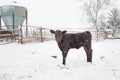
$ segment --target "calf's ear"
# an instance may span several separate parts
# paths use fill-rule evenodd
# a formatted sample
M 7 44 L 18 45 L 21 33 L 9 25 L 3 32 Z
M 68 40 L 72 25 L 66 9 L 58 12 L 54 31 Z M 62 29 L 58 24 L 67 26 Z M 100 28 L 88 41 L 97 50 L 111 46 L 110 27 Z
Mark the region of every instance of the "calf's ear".
M 50 30 L 50 32 L 54 34 L 56 32 L 54 30 Z
M 64 31 L 62 31 L 63 34 L 67 32 L 65 29 Z

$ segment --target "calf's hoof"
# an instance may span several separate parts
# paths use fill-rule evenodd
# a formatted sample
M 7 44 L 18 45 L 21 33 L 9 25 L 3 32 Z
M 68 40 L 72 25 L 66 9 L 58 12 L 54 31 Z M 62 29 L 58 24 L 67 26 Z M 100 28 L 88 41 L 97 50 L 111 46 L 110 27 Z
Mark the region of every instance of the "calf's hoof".
M 65 66 L 65 62 L 61 63 Z

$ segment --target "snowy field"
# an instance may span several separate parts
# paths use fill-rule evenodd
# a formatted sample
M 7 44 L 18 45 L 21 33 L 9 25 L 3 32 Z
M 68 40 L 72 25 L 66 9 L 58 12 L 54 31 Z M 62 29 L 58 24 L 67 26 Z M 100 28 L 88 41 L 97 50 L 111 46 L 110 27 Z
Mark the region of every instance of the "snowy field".
M 86 62 L 86 56 L 84 51 L 83 48 L 78 49 L 71 49 L 68 54 L 67 59 L 66 66 L 64 66 L 60 63 L 62 63 L 62 56 L 61 52 L 58 47 L 55 41 L 51 41 L 42 43 L 33 43 L 23 44 L 13 43 L 5 45 L 0 45 L 0 80 L 120 80 L 120 40 L 118 39 L 116 40 L 107 40 L 99 42 L 92 42 L 93 56 L 93 62 L 92 64 Z M 56 58 L 50 57 L 52 56 L 57 56 Z

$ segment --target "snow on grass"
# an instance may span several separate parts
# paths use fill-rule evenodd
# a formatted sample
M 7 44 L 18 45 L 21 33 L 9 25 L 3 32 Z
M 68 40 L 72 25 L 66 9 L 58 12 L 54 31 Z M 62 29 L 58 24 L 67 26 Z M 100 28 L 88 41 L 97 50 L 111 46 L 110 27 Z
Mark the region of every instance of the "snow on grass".
M 1 49 L 0 56 L 0 80 L 120 80 L 120 49 L 119 51 L 120 44 L 120 40 L 119 39 L 117 40 L 106 40 L 102 42 L 94 42 L 92 43 L 93 55 L 93 63 L 87 63 L 86 60 L 86 56 L 85 52 L 83 48 L 78 49 L 71 49 L 68 54 L 67 59 L 66 66 L 63 66 L 62 63 L 62 56 L 61 52 L 58 47 L 56 42 L 54 41 L 45 42 L 41 43 L 32 43 L 26 44 L 20 45 L 22 44 L 13 43 L 5 45 L 0 45 L 0 51 Z M 55 58 L 53 57 L 51 56 L 55 56 Z

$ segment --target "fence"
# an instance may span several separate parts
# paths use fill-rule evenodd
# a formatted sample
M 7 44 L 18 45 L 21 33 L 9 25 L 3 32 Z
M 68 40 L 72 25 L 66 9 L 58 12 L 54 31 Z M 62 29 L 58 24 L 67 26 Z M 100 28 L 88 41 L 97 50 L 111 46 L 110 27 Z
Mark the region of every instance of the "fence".
M 92 41 L 98 41 L 98 33 L 96 28 L 60 28 L 60 30 L 67 30 L 69 34 L 70 33 L 75 33 L 87 31 L 90 31 L 92 35 Z M 101 30 L 100 33 L 100 40 L 102 40 L 106 39 L 106 35 L 107 36 L 105 31 L 103 30 Z
M 42 38 L 42 27 L 31 26 L 27 26 L 27 29 L 26 26 L 20 26 L 22 30 L 22 40 L 24 43 L 27 42 L 42 42 L 43 41 Z
M 14 32 L 13 34 L 13 30 L 1 29 L 0 32 L 0 44 L 5 44 L 13 42 L 17 40 L 18 40 L 19 43 L 19 40 L 21 44 L 22 43 L 21 39 L 22 39 L 21 29 L 14 29 L 15 34 Z
M 0 44 L 4 44 L 12 42 L 16 42 L 20 43 L 24 44 L 22 43 L 33 42 L 41 42 L 51 40 L 51 35 L 49 31 L 49 29 L 40 27 L 32 26 L 26 26 L 28 27 L 21 25 L 23 26 L 19 26 L 18 29 L 10 30 L 4 29 L 0 30 L 0 42 L 1 40 Z M 15 33 L 13 33 L 14 30 Z M 11 31 L 12 34 L 10 34 Z M 3 43 L 4 42 L 6 43 Z
M 54 40 L 55 39 L 53 34 L 50 33 L 50 29 L 49 28 L 45 28 L 33 26 L 26 26 L 28 27 L 21 25 L 23 26 L 19 26 L 18 29 L 15 30 L 16 33 L 11 35 L 12 34 L 7 33 L 9 34 L 4 33 L 6 34 L 0 34 L 0 37 L 5 37 L 7 39 L 11 39 L 15 41 L 19 41 L 17 42 L 24 44 L 22 43 L 31 42 L 41 42 L 45 41 Z M 92 41 L 98 41 L 97 36 L 97 30 L 94 28 L 89 28 L 85 29 L 83 28 L 58 28 L 61 30 L 67 30 L 67 33 L 76 33 L 80 32 L 89 31 L 92 33 Z M 106 34 L 105 31 L 101 30 L 100 35 L 100 39 L 102 40 L 106 38 Z M 10 31 L 14 31 L 12 30 L 0 30 L 0 32 L 5 31 L 9 32 Z M 2 41 L 4 38 L 1 38 L 0 40 Z
M 46 28 L 44 28 L 36 26 L 27 26 L 27 29 L 26 26 L 19 26 L 21 30 L 18 32 L 21 36 L 20 38 L 22 38 L 21 41 L 19 39 L 20 43 L 22 40 L 22 43 L 33 42 L 40 42 L 52 40 L 54 39 L 54 36 L 50 33 L 50 29 Z

